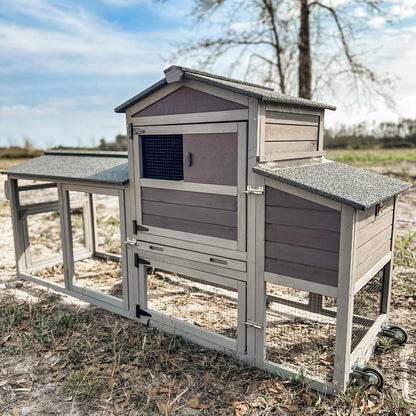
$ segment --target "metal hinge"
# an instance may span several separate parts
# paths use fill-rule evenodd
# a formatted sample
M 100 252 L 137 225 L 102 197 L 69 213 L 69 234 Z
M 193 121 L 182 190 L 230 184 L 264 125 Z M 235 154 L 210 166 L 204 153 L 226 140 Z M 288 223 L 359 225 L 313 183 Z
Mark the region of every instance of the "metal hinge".
M 134 239 L 127 238 L 124 243 L 129 245 L 134 246 L 136 245 L 137 241 Z
M 254 188 L 251 186 L 247 186 L 246 190 L 244 191 L 243 192 L 247 194 L 262 195 L 264 192 L 264 188 L 262 187 Z
M 151 314 L 140 308 L 140 305 L 137 304 L 136 307 L 136 317 L 139 318 L 142 316 L 149 317 L 151 317 Z
M 133 220 L 133 234 L 137 234 L 139 232 L 144 232 L 149 231 L 149 229 L 137 223 L 137 220 Z
M 140 264 L 146 265 L 150 265 L 151 263 L 148 261 L 139 257 L 139 256 L 136 252 L 134 255 L 134 263 L 135 267 L 139 267 Z
M 255 322 L 251 321 L 244 321 L 243 324 L 247 325 L 245 326 L 250 326 L 255 328 L 258 329 L 263 329 L 263 325 L 260 323 Z

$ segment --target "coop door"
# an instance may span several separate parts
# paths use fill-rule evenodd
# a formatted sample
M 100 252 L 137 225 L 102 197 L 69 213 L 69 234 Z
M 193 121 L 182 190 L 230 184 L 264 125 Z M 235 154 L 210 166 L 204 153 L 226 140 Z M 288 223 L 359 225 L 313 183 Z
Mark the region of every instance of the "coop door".
M 120 190 L 94 187 L 74 186 L 64 186 L 64 200 L 67 231 L 68 259 L 67 263 L 69 289 L 77 294 L 92 298 L 116 308 L 127 309 L 126 256 L 125 237 L 124 200 L 124 192 Z
M 244 191 L 246 182 L 246 137 L 247 123 L 234 123 L 138 127 L 133 128 L 133 167 L 135 183 L 135 204 L 138 227 L 137 234 L 140 239 L 150 234 L 243 251 L 245 250 L 245 238 L 246 204 Z

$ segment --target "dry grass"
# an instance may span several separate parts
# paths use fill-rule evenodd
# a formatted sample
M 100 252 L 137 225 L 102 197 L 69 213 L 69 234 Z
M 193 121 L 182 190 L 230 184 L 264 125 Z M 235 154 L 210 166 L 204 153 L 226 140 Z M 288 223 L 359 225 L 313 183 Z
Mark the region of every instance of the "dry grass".
M 390 392 L 381 393 L 374 389 L 354 388 L 344 395 L 327 397 L 312 391 L 302 384 L 301 374 L 297 379 L 287 382 L 246 365 L 238 360 L 196 346 L 177 337 L 95 308 L 80 309 L 74 305 L 62 307 L 56 297 L 43 293 L 39 302 L 23 301 L 10 290 L 4 290 L 0 298 L 0 359 L 3 364 L 0 380 L 0 415 L 16 407 L 24 414 L 38 415 L 45 414 L 27 399 L 37 385 L 48 384 L 54 386 L 54 393 L 61 401 L 60 414 L 127 415 L 189 415 L 193 414 L 216 415 L 272 414 L 317 415 L 352 415 L 365 414 L 373 408 L 375 414 L 409 415 L 410 407 L 401 397 Z M 16 368 L 15 364 L 27 360 L 38 363 L 25 371 Z

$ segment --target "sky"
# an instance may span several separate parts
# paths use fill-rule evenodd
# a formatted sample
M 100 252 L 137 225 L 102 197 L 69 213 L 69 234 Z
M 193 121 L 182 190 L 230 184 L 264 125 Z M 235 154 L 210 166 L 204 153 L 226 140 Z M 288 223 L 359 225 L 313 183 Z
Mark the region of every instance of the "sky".
M 177 44 L 201 35 L 202 26 L 196 26 L 189 15 L 193 2 L 189 0 L 171 0 L 161 3 L 150 0 L 12 0 L 0 2 L 0 146 L 20 144 L 27 138 L 40 149 L 58 145 L 77 146 L 90 146 L 98 144 L 101 137 L 111 140 L 119 133 L 126 134 L 124 114 L 114 114 L 114 108 L 163 77 L 163 69 L 173 64 L 195 67 L 196 61 L 174 56 Z M 395 120 L 400 117 L 416 118 L 416 0 L 391 0 L 386 6 L 394 21 L 393 26 L 381 18 L 374 18 L 369 23 L 371 29 L 359 39 L 372 50 L 371 64 L 394 76 L 396 85 L 393 94 L 397 104 L 394 110 L 379 103 L 370 107 L 346 105 L 341 92 L 337 97 L 325 101 L 338 106 L 337 112 L 327 112 L 326 125 L 330 127 L 338 123 L 349 123 L 364 120 Z M 223 75 L 229 75 L 226 64 L 216 66 Z M 355 8 L 357 15 L 365 12 Z

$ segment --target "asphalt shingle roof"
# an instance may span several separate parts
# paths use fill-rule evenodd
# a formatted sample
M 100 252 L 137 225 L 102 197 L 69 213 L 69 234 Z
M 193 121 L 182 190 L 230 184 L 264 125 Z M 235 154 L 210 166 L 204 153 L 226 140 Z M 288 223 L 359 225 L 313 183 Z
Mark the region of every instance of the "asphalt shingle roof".
M 53 180 L 72 180 L 86 182 L 108 184 L 123 185 L 129 183 L 127 152 L 121 152 L 55 151 L 50 151 L 41 156 L 12 167 L 1 172 L 4 174 L 12 174 L 17 177 Z
M 166 72 L 173 68 L 182 71 L 184 78 L 201 82 L 254 98 L 264 102 L 324 109 L 336 110 L 334 106 L 297 97 L 278 93 L 270 88 L 255 84 L 229 78 L 180 66 L 173 66 L 165 70 Z M 120 113 L 124 112 L 130 107 L 167 85 L 166 79 L 162 79 L 148 88 L 119 106 L 115 108 L 115 112 Z
M 351 206 L 359 210 L 364 210 L 401 193 L 410 188 L 411 184 L 403 181 L 351 166 L 335 162 L 327 161 L 327 163 L 321 163 L 310 165 L 285 168 L 272 168 L 264 164 L 253 168 L 254 172 L 276 180 Z

